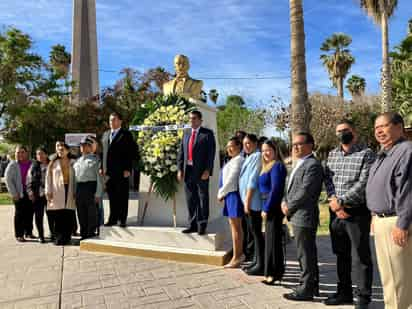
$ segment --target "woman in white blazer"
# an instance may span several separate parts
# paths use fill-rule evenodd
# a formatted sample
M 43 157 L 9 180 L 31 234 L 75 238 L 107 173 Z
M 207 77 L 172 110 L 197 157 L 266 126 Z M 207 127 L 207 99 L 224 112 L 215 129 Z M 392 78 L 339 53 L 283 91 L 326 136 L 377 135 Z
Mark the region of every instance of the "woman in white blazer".
M 224 202 L 223 215 L 228 217 L 231 229 L 233 248 L 233 256 L 230 262 L 223 267 L 227 268 L 236 268 L 240 266 L 242 254 L 243 254 L 242 241 L 243 236 L 242 229 L 242 218 L 244 214 L 244 208 L 239 193 L 239 175 L 244 159 L 240 154 L 241 150 L 241 143 L 239 139 L 233 136 L 229 141 L 226 147 L 228 155 L 231 159 L 226 163 L 221 172 L 219 184 L 219 189 L 217 198 L 220 202 Z
M 54 220 L 55 242 L 56 245 L 65 245 L 70 244 L 73 230 L 74 220 L 73 222 L 74 213 L 76 208 L 74 196 L 75 192 L 75 184 L 73 164 L 75 162 L 71 158 L 69 152 L 69 146 L 63 142 L 59 141 L 56 144 L 56 156 L 49 164 L 46 176 L 45 190 L 48 203 L 47 205 L 47 209 L 52 215 Z

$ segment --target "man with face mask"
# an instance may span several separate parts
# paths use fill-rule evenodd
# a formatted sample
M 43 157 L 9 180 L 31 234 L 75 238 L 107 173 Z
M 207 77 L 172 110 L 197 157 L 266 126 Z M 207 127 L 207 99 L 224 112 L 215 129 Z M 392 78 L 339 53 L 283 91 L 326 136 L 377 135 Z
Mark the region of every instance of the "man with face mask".
M 353 303 L 353 297 L 351 271 L 354 270 L 354 280 L 357 287 L 356 291 L 357 297 L 355 308 L 367 308 L 371 300 L 372 280 L 373 269 L 369 241 L 371 215 L 366 205 L 365 190 L 370 167 L 374 160 L 375 156 L 371 149 L 358 143 L 356 131 L 353 122 L 345 119 L 339 122 L 336 128 L 336 134 L 339 141 L 339 146 L 330 152 L 328 158 L 325 169 L 325 182 L 330 208 L 330 232 L 333 252 L 337 257 L 337 273 L 338 277 L 337 292 L 325 300 L 325 305 L 340 305 Z

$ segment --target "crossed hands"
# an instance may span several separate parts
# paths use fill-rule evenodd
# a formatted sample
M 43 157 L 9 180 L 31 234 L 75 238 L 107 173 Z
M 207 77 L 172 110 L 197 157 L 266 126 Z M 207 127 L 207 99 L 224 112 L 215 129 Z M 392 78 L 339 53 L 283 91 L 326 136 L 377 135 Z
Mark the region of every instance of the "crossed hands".
M 329 206 L 331 210 L 331 211 L 335 212 L 336 216 L 340 219 L 346 219 L 350 217 L 350 215 L 345 211 L 343 206 L 339 204 L 339 203 L 336 197 L 335 196 L 328 199 L 329 201 Z

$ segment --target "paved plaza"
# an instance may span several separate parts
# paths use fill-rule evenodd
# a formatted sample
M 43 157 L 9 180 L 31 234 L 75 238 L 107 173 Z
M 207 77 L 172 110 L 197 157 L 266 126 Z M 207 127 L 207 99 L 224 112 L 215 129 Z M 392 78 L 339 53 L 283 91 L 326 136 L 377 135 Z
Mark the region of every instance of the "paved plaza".
M 12 206 L 0 206 L 0 309 L 53 309 L 58 308 L 97 309 L 160 308 L 164 309 L 181 308 L 233 308 L 238 309 L 301 308 L 328 308 L 320 302 L 336 289 L 336 279 L 334 258 L 331 252 L 329 237 L 318 237 L 321 283 L 321 297 L 314 302 L 302 303 L 290 302 L 283 299 L 282 294 L 290 291 L 287 287 L 296 284 L 299 271 L 292 242 L 287 248 L 287 270 L 282 286 L 266 286 L 260 283 L 261 277 L 248 277 L 239 270 L 225 270 L 221 267 L 187 264 L 142 258 L 80 252 L 79 246 L 57 247 L 50 243 L 43 245 L 36 242 L 16 243 L 14 239 L 12 222 L 13 210 Z M 374 293 L 374 301 L 371 308 L 383 308 L 382 291 L 375 268 Z M 333 307 L 336 308 L 353 308 L 353 306 Z

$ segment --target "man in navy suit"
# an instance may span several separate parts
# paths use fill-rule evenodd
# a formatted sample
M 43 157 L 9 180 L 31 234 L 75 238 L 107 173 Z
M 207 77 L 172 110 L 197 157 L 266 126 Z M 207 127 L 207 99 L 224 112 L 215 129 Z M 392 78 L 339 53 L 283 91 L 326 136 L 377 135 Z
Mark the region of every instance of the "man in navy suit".
M 178 157 L 178 178 L 179 182 L 184 182 L 187 204 L 189 215 L 189 225 L 182 233 L 189 233 L 198 232 L 199 236 L 205 234 L 207 226 L 209 213 L 209 178 L 212 174 L 216 148 L 215 138 L 213 132 L 207 128 L 201 127 L 202 121 L 202 114 L 198 111 L 193 111 L 190 113 L 191 129 L 184 133 Z
M 122 116 L 115 112 L 110 115 L 109 122 L 111 129 L 105 132 L 102 137 L 103 155 L 103 175 L 105 176 L 106 188 L 108 194 L 110 207 L 110 213 L 109 218 L 105 226 L 110 226 L 115 225 L 120 221 L 120 227 L 126 227 L 126 223 L 128 214 L 129 184 L 129 179 L 132 169 L 132 161 L 137 158 L 137 146 L 130 131 L 126 129 L 122 128 Z

